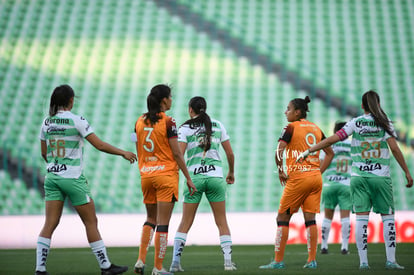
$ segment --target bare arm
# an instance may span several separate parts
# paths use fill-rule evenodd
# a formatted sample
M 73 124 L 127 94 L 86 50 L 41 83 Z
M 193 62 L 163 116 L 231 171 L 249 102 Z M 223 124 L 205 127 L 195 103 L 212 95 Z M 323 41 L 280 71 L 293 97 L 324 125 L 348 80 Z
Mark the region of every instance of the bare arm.
M 180 149 L 184 157 L 186 149 L 187 145 L 187 143 L 183 142 L 178 142 Z
M 331 162 L 334 156 L 334 153 L 331 147 L 327 147 L 322 150 L 325 152 L 325 157 L 320 166 L 320 172 L 322 173 L 327 169 Z
M 229 170 L 226 178 L 226 182 L 229 184 L 234 184 L 235 180 L 234 173 L 234 154 L 229 140 L 227 140 L 221 143 L 225 152 L 228 163 Z
M 338 135 L 335 134 L 331 136 L 325 139 L 324 139 L 315 145 L 309 148 L 309 152 L 311 153 L 325 148 L 332 145 L 333 144 L 339 141 L 340 141 L 340 139 Z M 325 152 L 326 154 L 326 151 Z
M 134 153 L 127 151 L 125 151 L 113 146 L 112 145 L 101 140 L 98 136 L 93 133 L 86 137 L 86 140 L 92 144 L 97 150 L 110 154 L 119 155 L 123 157 L 125 159 L 133 163 L 137 161 L 137 157 Z
M 407 183 L 406 187 L 410 187 L 413 186 L 413 179 L 411 175 L 402 153 L 395 138 L 393 137 L 389 138 L 388 137 L 387 142 L 389 147 L 393 155 L 402 169 L 405 173 L 406 179 L 407 179 Z
M 190 195 L 193 195 L 197 190 L 194 184 L 193 183 L 187 168 L 185 162 L 182 151 L 181 151 L 179 143 L 177 138 L 169 138 L 169 144 L 173 154 L 174 159 L 176 160 L 177 164 L 183 173 L 186 178 L 187 185 L 189 189 Z
M 307 150 L 303 152 L 298 156 L 296 160 L 297 162 L 301 162 L 304 159 L 311 153 L 325 148 L 339 141 L 340 141 L 340 139 L 338 135 L 335 134 L 321 141 L 315 145 L 311 147 Z
M 47 162 L 47 145 L 45 140 L 41 140 L 41 154 L 43 159 Z
M 286 182 L 288 177 L 284 171 L 283 166 L 283 154 L 287 145 L 287 143 L 283 141 L 279 141 L 275 154 L 275 160 L 278 171 L 279 177 L 280 182 L 282 186 L 285 186 Z

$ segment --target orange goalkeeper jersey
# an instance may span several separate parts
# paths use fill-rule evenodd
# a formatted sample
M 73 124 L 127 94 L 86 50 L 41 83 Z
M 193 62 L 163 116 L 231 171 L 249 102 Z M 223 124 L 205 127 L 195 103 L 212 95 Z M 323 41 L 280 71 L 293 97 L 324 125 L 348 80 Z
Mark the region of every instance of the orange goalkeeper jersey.
M 169 144 L 169 138 L 177 138 L 177 130 L 175 121 L 172 117 L 168 116 L 163 112 L 159 113 L 161 117 L 156 124 L 152 125 L 149 120 L 145 122 L 145 115 L 140 116 L 135 125 L 135 130 L 137 137 L 136 145 L 138 157 L 138 161 L 141 177 L 146 177 L 171 174 L 178 173 L 178 166 L 173 156 L 173 154 Z
M 302 118 L 301 120 L 290 123 L 284 129 L 279 140 L 287 143 L 287 145 L 284 154 L 286 161 L 284 168 L 289 178 L 301 178 L 310 176 L 315 173 L 320 173 L 319 168 L 320 168 L 319 151 L 310 154 L 303 162 L 299 163 L 296 162 L 297 156 L 302 152 L 308 149 L 312 146 L 318 143 L 326 137 L 317 125 Z

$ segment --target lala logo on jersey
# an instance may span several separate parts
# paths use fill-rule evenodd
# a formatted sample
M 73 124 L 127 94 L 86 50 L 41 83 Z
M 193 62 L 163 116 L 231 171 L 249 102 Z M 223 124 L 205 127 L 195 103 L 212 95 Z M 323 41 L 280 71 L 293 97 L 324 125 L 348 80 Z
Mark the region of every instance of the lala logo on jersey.
M 335 175 L 333 176 L 331 176 L 327 179 L 330 181 L 336 181 L 334 182 L 344 181 L 348 179 L 348 177 L 341 176 Z
M 382 168 L 381 164 L 379 163 L 372 164 L 372 160 L 366 160 L 366 165 L 360 165 L 359 169 L 361 170 L 359 171 L 364 171 L 371 172 L 375 170 L 381 170 Z
M 200 174 L 203 173 L 207 173 L 211 171 L 215 171 L 216 169 L 214 165 L 204 165 L 206 166 L 201 166 L 197 168 L 194 169 L 194 175 Z
M 58 173 L 62 171 L 66 171 L 67 169 L 66 165 L 64 164 L 56 164 L 53 166 L 48 168 L 47 171 L 50 172 Z

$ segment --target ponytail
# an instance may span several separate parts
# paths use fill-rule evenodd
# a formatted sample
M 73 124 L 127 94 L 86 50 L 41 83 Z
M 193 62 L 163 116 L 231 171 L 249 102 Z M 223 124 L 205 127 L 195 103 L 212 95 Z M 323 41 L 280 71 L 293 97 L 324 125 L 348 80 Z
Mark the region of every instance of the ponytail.
M 304 98 L 306 99 L 296 98 L 292 100 L 291 101 L 292 105 L 294 106 L 295 110 L 300 110 L 301 112 L 300 119 L 308 117 L 307 116 L 307 112 L 309 112 L 308 103 L 311 101 L 308 95 Z
M 339 121 L 335 122 L 333 133 L 335 133 L 345 126 L 346 124 L 346 122 L 342 121 Z
M 69 106 L 70 100 L 72 98 L 75 96 L 73 89 L 68 85 L 64 84 L 66 85 L 61 85 L 55 88 L 52 94 L 50 99 L 49 112 L 49 116 L 52 117 L 56 115 L 59 109 L 64 108 Z
M 206 112 L 207 104 L 204 98 L 199 96 L 196 96 L 191 99 L 189 103 L 189 107 L 191 107 L 197 116 L 187 121 L 182 125 L 189 124 L 191 128 L 191 126 L 196 127 L 204 126 L 205 130 L 202 140 L 199 140 L 201 146 L 206 153 L 211 147 L 212 125 L 211 118 Z
M 383 110 L 380 105 L 380 97 L 375 91 L 371 90 L 363 94 L 362 99 L 362 104 L 365 111 L 371 113 L 377 125 L 382 128 L 390 135 L 394 137 L 395 137 L 392 130 L 391 129 L 390 122 L 386 114 Z
M 148 111 L 145 115 L 145 120 L 147 123 L 149 119 L 150 122 L 152 126 L 153 125 L 160 119 L 159 113 L 161 112 L 161 108 L 160 103 L 154 95 L 150 94 L 147 98 L 147 107 Z
M 150 121 L 151 125 L 152 125 L 156 124 L 161 117 L 159 114 L 161 111 L 161 100 L 162 102 L 163 98 L 167 98 L 170 97 L 171 92 L 171 88 L 169 86 L 162 84 L 154 86 L 151 90 L 150 93 L 147 97 L 147 106 L 148 112 L 144 114 L 145 118 L 145 122 L 146 122 Z

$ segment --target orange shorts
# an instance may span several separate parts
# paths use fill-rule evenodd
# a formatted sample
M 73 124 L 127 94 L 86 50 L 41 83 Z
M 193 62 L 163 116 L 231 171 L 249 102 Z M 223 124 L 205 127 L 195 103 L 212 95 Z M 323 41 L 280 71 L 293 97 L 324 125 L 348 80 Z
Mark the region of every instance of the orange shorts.
M 150 177 L 146 177 L 141 179 L 141 187 L 143 194 L 143 202 L 146 204 L 155 204 L 158 202 L 174 202 L 178 200 L 178 189 L 179 177 L 178 173 L 173 175 L 163 175 Z
M 322 189 L 322 178 L 320 173 L 317 174 L 309 175 L 308 177 L 293 179 L 288 179 L 281 198 L 278 213 L 286 213 L 291 214 L 296 213 L 301 206 L 303 212 L 314 213 L 320 213 L 320 204 Z

